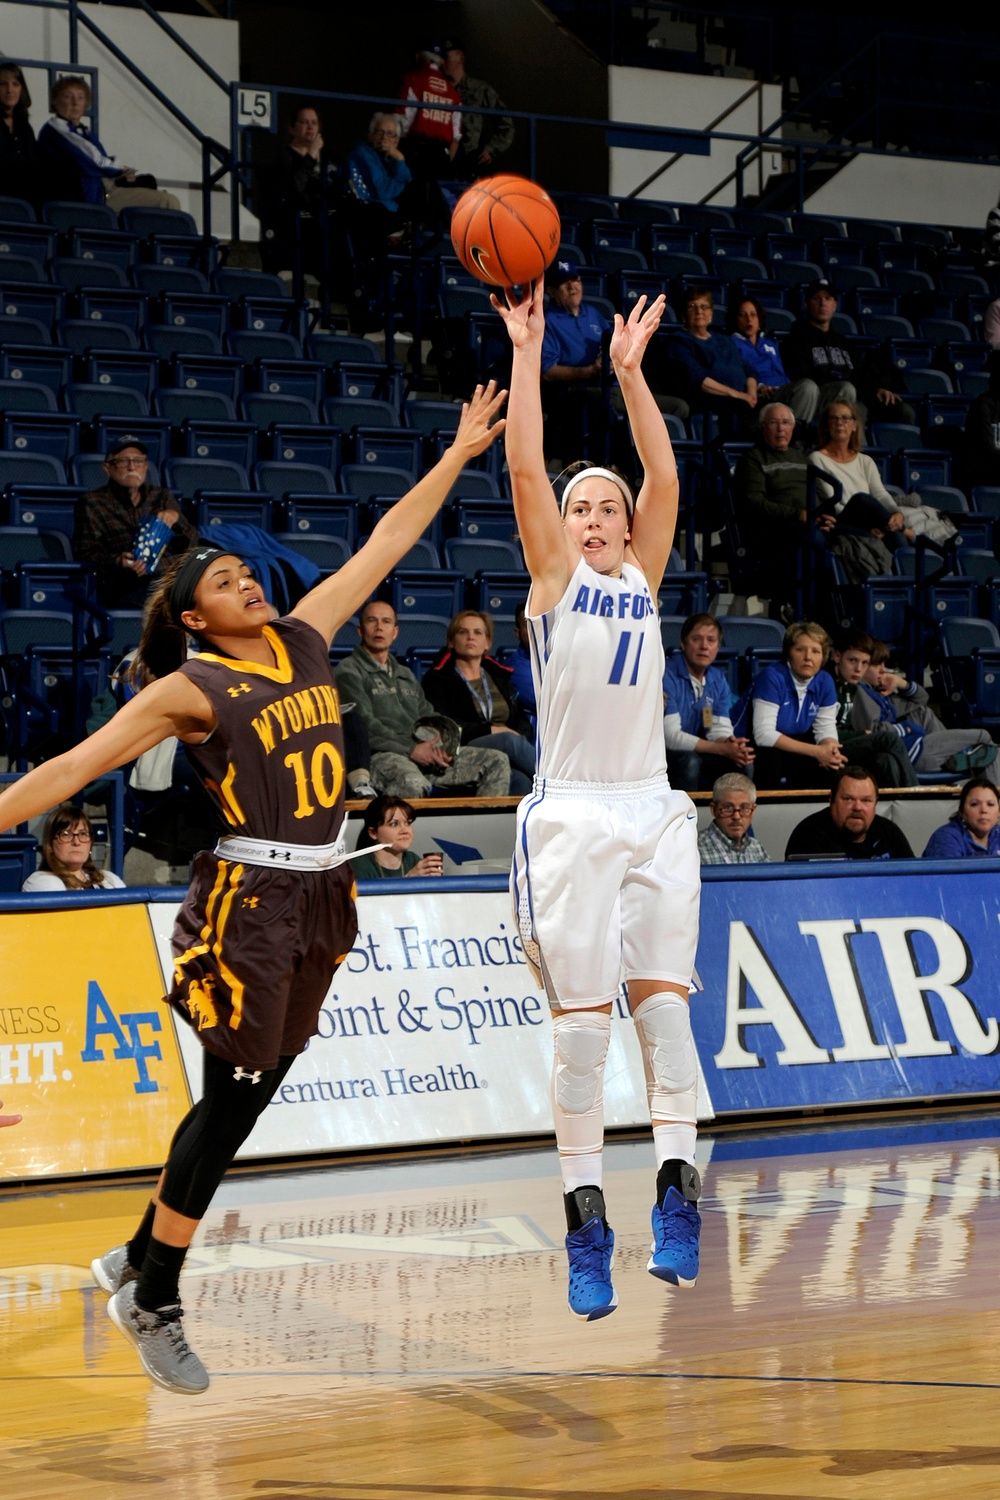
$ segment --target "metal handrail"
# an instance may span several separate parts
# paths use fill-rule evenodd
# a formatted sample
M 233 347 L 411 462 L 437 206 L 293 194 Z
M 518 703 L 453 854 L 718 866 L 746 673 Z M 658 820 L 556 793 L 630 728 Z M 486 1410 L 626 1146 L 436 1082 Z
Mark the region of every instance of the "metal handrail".
M 761 83 L 755 82 L 714 119 L 703 128 L 705 133 L 712 132 L 755 93 L 760 97 L 763 87 Z M 625 197 L 630 198 L 636 197 L 655 181 L 660 176 L 682 158 L 684 153 L 676 152 Z M 707 196 L 713 196 L 718 187 Z M 704 203 L 707 199 L 699 200 Z
M 145 0 L 131 0 L 139 8 L 182 50 L 221 91 L 228 94 L 229 86 L 226 80 L 212 68 L 175 28 L 169 23 Z M 75 5 L 79 0 L 71 0 Z

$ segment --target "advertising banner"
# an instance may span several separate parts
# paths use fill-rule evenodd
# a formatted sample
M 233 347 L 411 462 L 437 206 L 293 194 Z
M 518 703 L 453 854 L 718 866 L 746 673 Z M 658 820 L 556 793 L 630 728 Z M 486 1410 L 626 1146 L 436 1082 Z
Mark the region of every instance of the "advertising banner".
M 21 1126 L 0 1131 L 0 1180 L 107 1172 L 159 1163 L 176 1124 L 191 1102 L 170 1012 L 160 1003 L 162 980 L 146 907 L 142 904 L 120 904 L 105 897 L 106 904 L 65 910 L 0 911 L 0 1093 L 5 1109 L 25 1116 Z
M 720 1114 L 989 1093 L 1000 1088 L 1000 877 L 995 860 L 936 866 L 905 862 L 825 866 L 794 875 L 778 867 L 756 867 L 760 874 L 707 871 L 702 894 L 701 937 L 697 963 L 702 992 L 695 997 L 692 1014 L 701 1062 L 715 1109 Z
M 523 956 L 511 916 L 507 889 L 457 893 L 413 889 L 390 895 L 363 895 L 359 901 L 360 931 L 355 947 L 335 978 L 323 1008 L 320 1032 L 293 1068 L 241 1154 L 249 1157 L 550 1133 L 552 1128 L 549 1079 L 552 1051 L 548 1005 Z M 623 1001 L 616 1008 L 605 1078 L 606 1121 L 611 1128 L 649 1122 L 639 1045 Z M 175 908 L 158 904 L 149 908 L 167 977 L 170 969 L 169 939 Z M 193 1092 L 200 1092 L 200 1046 L 182 1030 L 182 1045 Z M 702 1115 L 711 1108 L 703 1096 Z

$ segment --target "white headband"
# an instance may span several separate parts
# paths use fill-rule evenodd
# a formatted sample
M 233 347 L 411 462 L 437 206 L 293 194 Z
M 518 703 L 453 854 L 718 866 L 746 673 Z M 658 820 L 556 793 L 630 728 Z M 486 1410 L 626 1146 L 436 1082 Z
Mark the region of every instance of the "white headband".
M 595 466 L 581 470 L 570 478 L 563 491 L 560 504 L 561 514 L 565 517 L 568 500 L 573 489 L 580 481 L 595 476 L 609 480 L 617 487 L 625 503 L 630 520 L 634 510 L 634 499 L 628 486 L 622 478 L 606 468 Z

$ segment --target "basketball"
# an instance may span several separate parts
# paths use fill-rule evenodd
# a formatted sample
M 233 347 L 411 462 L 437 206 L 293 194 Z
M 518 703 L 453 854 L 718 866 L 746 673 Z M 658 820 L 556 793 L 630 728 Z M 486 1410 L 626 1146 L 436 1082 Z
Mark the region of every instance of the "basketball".
M 558 208 L 545 190 L 529 179 L 508 174 L 480 180 L 469 187 L 456 204 L 451 221 L 451 238 L 456 254 L 468 272 L 492 286 L 505 287 L 528 283 L 541 276 L 558 251 L 561 230 Z

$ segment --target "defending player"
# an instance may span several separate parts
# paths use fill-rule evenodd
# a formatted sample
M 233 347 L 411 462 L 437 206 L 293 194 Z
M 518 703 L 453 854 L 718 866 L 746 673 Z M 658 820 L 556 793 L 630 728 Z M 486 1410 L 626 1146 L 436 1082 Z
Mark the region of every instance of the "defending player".
M 175 967 L 170 1002 L 194 1028 L 205 1050 L 203 1097 L 180 1124 L 148 1210 L 132 1240 L 92 1262 L 94 1278 L 111 1296 L 108 1315 L 135 1345 L 148 1375 L 169 1390 L 192 1394 L 208 1388 L 208 1374 L 185 1340 L 177 1280 L 191 1239 L 231 1161 L 312 1033 L 333 973 L 352 946 L 357 928 L 354 884 L 343 843 L 344 763 L 339 707 L 328 656 L 330 641 L 430 523 L 464 465 L 487 448 L 505 424 L 494 420 L 504 397 L 480 386 L 464 409 L 454 442 L 434 468 L 379 522 L 367 543 L 336 575 L 323 581 L 284 618 L 268 624 L 272 611 L 245 563 L 217 549 L 199 545 L 172 564 L 149 601 L 138 661 L 153 681 L 87 741 L 24 776 L 0 797 L 0 830 L 20 823 L 172 735 L 184 741 L 231 830 L 212 853 L 199 854 L 173 936 Z M 186 662 L 187 633 L 198 639 L 203 651 Z
M 540 363 L 544 326 L 542 287 L 516 305 L 491 299 L 506 325 L 514 348 L 506 443 L 517 522 L 531 583 L 527 618 L 538 707 L 538 771 L 534 791 L 519 807 L 511 890 L 525 951 L 540 971 L 554 1016 L 553 1108 L 565 1197 L 570 1309 L 585 1320 L 606 1316 L 618 1305 L 611 1279 L 614 1235 L 607 1223 L 602 1185 L 603 1079 L 614 1003 L 623 973 L 644 1062 L 658 1171 L 649 1272 L 675 1285 L 692 1286 L 698 1273 L 700 1183 L 695 1167 L 697 1065 L 687 1003 L 696 946 L 700 884 L 694 808 L 685 793 L 672 791 L 667 781 L 661 688 L 664 661 L 655 598 L 672 546 L 678 502 L 677 470 L 665 425 L 641 371 L 642 356 L 663 315 L 663 296 L 646 308 L 641 297 L 626 322 L 617 314 L 609 349 L 644 475 L 636 503 L 622 478 L 603 468 L 576 466 L 556 505 L 543 457 Z

